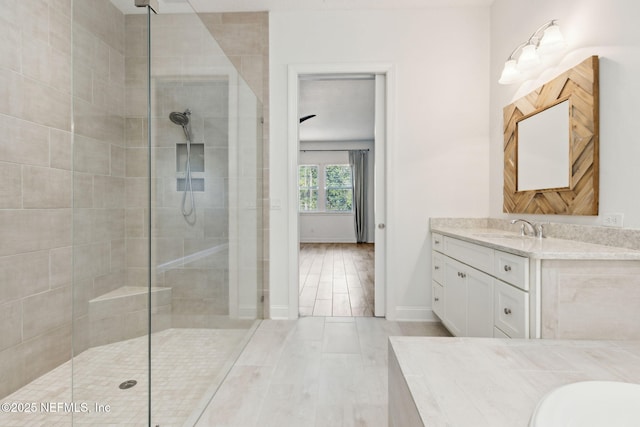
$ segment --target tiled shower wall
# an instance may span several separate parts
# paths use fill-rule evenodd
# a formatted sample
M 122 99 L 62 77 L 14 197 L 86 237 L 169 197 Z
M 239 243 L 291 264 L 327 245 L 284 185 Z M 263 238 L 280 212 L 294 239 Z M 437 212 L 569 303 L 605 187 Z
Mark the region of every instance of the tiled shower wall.
M 73 263 L 73 308 L 74 326 L 73 335 L 74 353 L 78 354 L 88 348 L 106 343 L 110 332 L 122 330 L 125 325 L 145 324 L 145 309 L 125 314 L 115 319 L 92 314 L 91 300 L 126 285 L 125 257 L 126 253 L 125 228 L 125 146 L 124 142 L 125 58 L 124 15 L 108 1 L 73 0 L 73 67 L 74 148 L 73 161 L 74 176 Z
M 129 144 L 139 135 L 143 138 L 146 127 L 136 116 L 137 109 L 146 102 L 143 90 L 132 85 L 136 66 L 126 61 L 145 40 L 140 32 L 134 39 L 125 29 L 125 17 L 107 1 L 74 0 L 72 17 L 71 0 L 2 0 L 0 19 L 0 207 L 0 396 L 4 396 L 70 358 L 72 298 L 75 325 L 74 336 L 75 351 L 81 351 L 92 345 L 89 330 L 89 300 L 124 285 L 138 283 L 140 275 L 128 259 L 135 249 L 134 239 L 144 237 L 144 198 L 140 198 L 137 155 Z M 266 12 L 261 17 L 263 63 L 267 63 Z M 165 66 L 168 73 L 175 64 L 171 57 L 154 58 L 154 67 Z M 75 159 L 72 153 L 71 121 L 72 95 L 75 111 Z M 239 38 L 233 48 L 244 53 L 248 42 L 255 49 L 253 41 Z M 71 19 L 75 20 L 73 93 Z M 265 249 L 268 245 L 268 220 L 264 218 Z M 75 224 L 72 224 L 72 196 L 76 202 Z M 205 68 L 211 59 L 204 54 L 199 60 Z M 266 66 L 262 75 L 265 90 L 268 79 Z M 268 130 L 265 126 L 262 138 L 267 147 Z M 266 255 L 263 259 L 265 278 L 268 274 Z M 263 180 L 265 205 L 268 181 Z M 268 149 L 259 153 L 267 160 Z M 269 104 L 263 92 L 264 109 Z M 72 251 L 76 256 L 72 273 Z M 72 292 L 72 276 L 76 282 Z
M 72 179 L 71 166 L 71 1 L 30 1 L 1 1 L 0 21 L 0 397 L 5 395 L 70 358 L 71 351 L 71 238 Z

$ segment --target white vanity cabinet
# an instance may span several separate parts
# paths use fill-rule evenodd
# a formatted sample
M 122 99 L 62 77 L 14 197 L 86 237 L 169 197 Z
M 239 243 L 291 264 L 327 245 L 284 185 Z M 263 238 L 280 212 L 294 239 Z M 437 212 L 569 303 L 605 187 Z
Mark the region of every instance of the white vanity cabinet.
M 640 250 L 558 238 L 549 235 L 545 238 L 522 237 L 514 231 L 490 227 L 476 220 L 447 219 L 431 221 L 432 253 L 432 310 L 454 335 L 511 338 L 638 340 L 640 335 Z M 600 236 L 602 241 L 607 241 L 609 234 L 595 228 L 587 228 L 582 231 L 586 236 Z M 628 231 L 629 235 L 623 243 L 628 244 L 640 241 L 640 231 Z M 557 232 L 578 233 L 575 226 L 555 225 Z
M 434 250 L 432 256 L 433 275 L 432 288 L 434 313 L 439 316 L 450 332 L 456 336 L 482 337 L 505 336 L 513 338 L 529 338 L 528 315 L 529 304 L 528 285 L 528 259 L 504 252 L 450 237 L 433 233 L 432 240 Z

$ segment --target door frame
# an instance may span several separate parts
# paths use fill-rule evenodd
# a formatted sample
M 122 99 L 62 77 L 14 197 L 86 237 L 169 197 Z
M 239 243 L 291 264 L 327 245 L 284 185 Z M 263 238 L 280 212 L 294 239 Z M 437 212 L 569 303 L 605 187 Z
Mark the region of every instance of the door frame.
M 363 64 L 297 64 L 288 66 L 288 124 L 287 128 L 288 176 L 288 198 L 289 202 L 288 211 L 288 247 L 289 319 L 296 319 L 299 315 L 299 233 L 298 191 L 297 180 L 299 157 L 299 121 L 298 114 L 299 82 L 300 76 L 328 74 L 369 74 L 385 76 L 384 112 L 386 129 L 382 138 L 376 136 L 375 141 L 376 169 L 382 164 L 377 160 L 380 155 L 384 166 L 383 182 L 378 182 L 380 174 L 376 170 L 375 191 L 376 200 L 381 194 L 385 202 L 382 208 L 377 202 L 374 216 L 377 224 L 387 224 L 389 208 L 388 185 L 390 172 L 388 167 L 390 163 L 388 146 L 393 142 L 393 130 L 395 82 L 394 65 L 386 63 L 365 63 Z M 389 227 L 381 229 L 375 226 L 376 240 L 375 299 L 374 316 L 385 317 L 388 311 L 389 293 L 387 275 L 387 244 L 389 240 Z M 384 237 L 380 246 L 378 246 L 378 235 L 383 231 Z M 380 247 L 384 256 L 378 257 Z M 378 117 L 378 105 L 376 105 L 376 117 Z M 377 91 L 380 85 L 376 85 Z

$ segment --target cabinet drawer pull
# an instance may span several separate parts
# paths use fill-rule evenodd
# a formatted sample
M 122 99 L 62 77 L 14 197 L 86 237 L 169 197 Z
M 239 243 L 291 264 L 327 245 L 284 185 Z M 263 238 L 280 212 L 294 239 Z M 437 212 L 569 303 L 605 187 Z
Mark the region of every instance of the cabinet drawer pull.
M 507 272 L 511 271 L 511 266 L 507 265 L 504 265 L 504 271 Z
M 435 240 L 434 243 L 436 244 L 440 244 L 440 241 L 439 240 Z
M 466 274 L 462 272 L 460 272 L 458 273 L 459 277 L 464 278 L 466 277 Z
M 506 315 L 510 315 L 512 312 L 513 311 L 509 308 L 504 308 L 504 312 Z
M 439 300 L 438 296 L 437 298 L 436 296 L 434 299 L 435 302 L 438 302 Z
M 436 265 L 435 267 L 434 265 L 434 269 L 436 270 L 439 270 L 440 268 L 440 267 Z

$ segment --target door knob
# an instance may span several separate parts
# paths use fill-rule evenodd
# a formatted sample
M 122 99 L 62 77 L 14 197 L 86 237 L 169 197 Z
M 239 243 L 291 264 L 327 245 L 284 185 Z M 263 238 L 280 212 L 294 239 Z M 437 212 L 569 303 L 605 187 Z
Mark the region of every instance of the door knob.
M 378 223 L 378 227 L 379 229 L 383 229 L 385 228 L 385 224 L 384 223 L 380 223 L 379 225 Z

